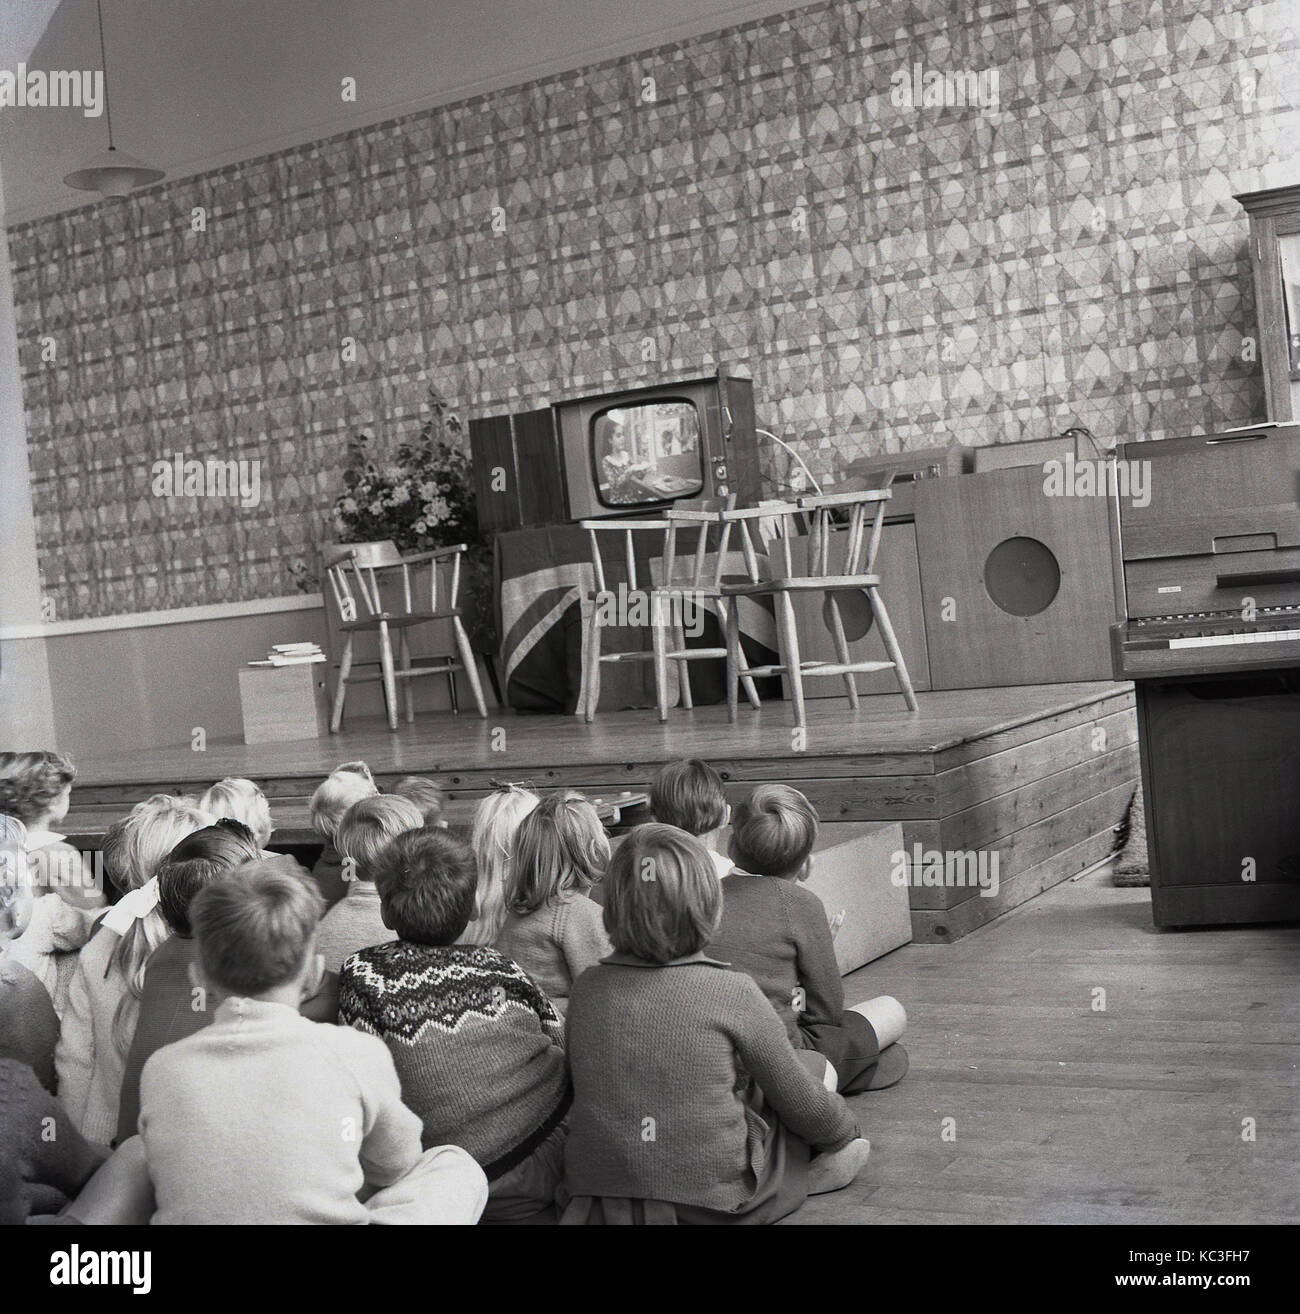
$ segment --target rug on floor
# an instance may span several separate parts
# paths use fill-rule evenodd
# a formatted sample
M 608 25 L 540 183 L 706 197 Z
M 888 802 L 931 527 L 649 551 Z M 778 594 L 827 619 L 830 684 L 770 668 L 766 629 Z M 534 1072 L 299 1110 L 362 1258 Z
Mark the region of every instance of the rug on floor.
M 1123 887 L 1146 886 L 1150 883 L 1144 806 L 1142 788 L 1139 782 L 1124 818 L 1116 828 L 1117 838 L 1117 853 L 1113 868 L 1114 885 Z

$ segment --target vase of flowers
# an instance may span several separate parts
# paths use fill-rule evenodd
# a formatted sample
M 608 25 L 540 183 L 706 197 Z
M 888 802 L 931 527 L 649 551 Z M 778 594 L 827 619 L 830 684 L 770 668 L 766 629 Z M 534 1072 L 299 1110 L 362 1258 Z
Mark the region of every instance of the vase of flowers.
M 478 529 L 471 463 L 461 438 L 463 424 L 434 386 L 428 392 L 429 414 L 415 440 L 401 442 L 386 460 L 378 454 L 371 435 L 361 432 L 349 441 L 342 491 L 332 505 L 332 521 L 341 547 L 390 541 L 405 555 L 465 543 L 470 549 L 462 560 L 460 598 L 464 623 L 476 650 L 490 653 L 494 643 L 491 546 Z M 324 550 L 327 565 L 334 549 L 332 544 Z

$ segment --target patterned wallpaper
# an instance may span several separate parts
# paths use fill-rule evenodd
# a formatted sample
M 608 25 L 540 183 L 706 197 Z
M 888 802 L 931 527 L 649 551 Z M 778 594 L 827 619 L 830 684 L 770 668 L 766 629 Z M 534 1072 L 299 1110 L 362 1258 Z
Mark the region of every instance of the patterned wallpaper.
M 15 228 L 11 235 L 41 568 L 59 620 L 293 593 L 293 570 L 330 536 L 327 516 L 349 432 L 365 426 L 390 439 L 415 428 L 430 379 L 468 416 L 692 372 L 716 361 L 744 364 L 755 376 L 761 421 L 793 441 L 819 475 L 863 454 L 955 441 L 980 444 L 1046 437 L 1077 421 L 1106 439 L 1163 436 L 1263 417 L 1259 367 L 1241 360 L 1241 335 L 1255 332 L 1244 217 L 1230 193 L 1300 142 L 1294 83 L 1297 50 L 1280 5 L 1204 0 L 1083 0 L 1077 3 L 839 0 L 408 117 Z M 175 457 L 259 461 L 260 499 L 153 496 L 153 462 Z M 895 103 L 932 73 L 984 75 L 949 86 L 981 93 L 995 105 Z M 192 208 L 206 207 L 206 232 L 192 232 Z

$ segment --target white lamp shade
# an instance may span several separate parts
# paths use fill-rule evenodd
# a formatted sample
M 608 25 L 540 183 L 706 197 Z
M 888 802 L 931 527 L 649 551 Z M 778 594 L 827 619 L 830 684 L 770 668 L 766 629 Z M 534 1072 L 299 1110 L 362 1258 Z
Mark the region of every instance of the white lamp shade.
M 111 147 L 107 151 L 94 158 L 82 168 L 67 175 L 64 180 L 68 186 L 78 189 L 98 192 L 104 195 L 118 197 L 123 196 L 140 187 L 158 181 L 165 176 L 164 171 L 149 166 L 130 155 Z

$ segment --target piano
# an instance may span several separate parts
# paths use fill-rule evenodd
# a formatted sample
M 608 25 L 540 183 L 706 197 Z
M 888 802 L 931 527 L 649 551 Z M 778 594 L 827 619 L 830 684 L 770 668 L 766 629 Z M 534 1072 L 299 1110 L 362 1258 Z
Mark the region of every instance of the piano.
M 1118 497 L 1124 622 L 1111 628 L 1115 672 L 1122 678 L 1267 668 L 1300 662 L 1300 423 L 1147 443 L 1128 443 L 1121 447 L 1122 464 L 1144 463 L 1147 477 L 1128 481 L 1129 489 L 1142 488 L 1142 498 Z
M 1117 545 L 1117 593 L 1125 619 L 1111 628 L 1112 663 L 1117 677 L 1135 681 L 1155 924 L 1166 927 L 1300 919 L 1300 424 L 1286 424 L 1156 442 L 1124 444 L 1117 455 L 1112 504 Z

